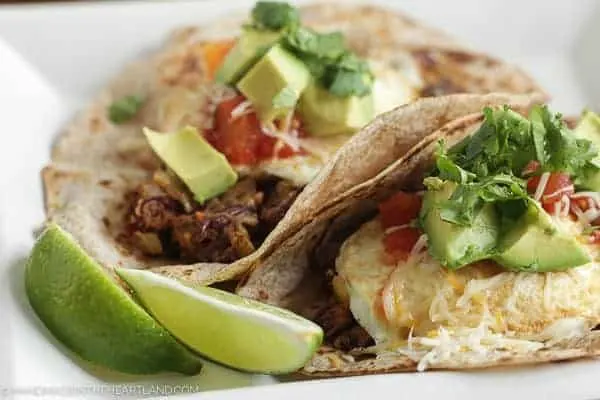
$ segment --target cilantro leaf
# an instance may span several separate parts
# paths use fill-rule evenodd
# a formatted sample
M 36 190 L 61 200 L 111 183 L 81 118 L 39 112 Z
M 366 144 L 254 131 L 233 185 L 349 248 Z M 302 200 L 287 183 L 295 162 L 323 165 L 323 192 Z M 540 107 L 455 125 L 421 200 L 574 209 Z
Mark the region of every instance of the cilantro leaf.
M 520 178 L 524 167 L 532 160 L 538 161 L 541 167 L 538 173 L 558 171 L 568 173 L 577 183 L 577 177 L 584 176 L 600 167 L 593 162 L 598 152 L 590 141 L 575 138 L 571 131 L 565 127 L 559 114 L 553 114 L 545 107 L 533 107 L 528 119 L 505 107 L 497 109 L 484 108 L 484 121 L 476 132 L 446 152 L 442 144 L 437 152 L 436 165 L 432 175 L 459 184 L 450 198 L 442 207 L 441 216 L 445 221 L 461 225 L 470 226 L 477 211 L 486 203 L 495 203 L 502 219 L 513 218 L 525 209 L 524 204 L 529 198 L 526 188 L 526 181 Z
M 111 122 L 117 124 L 121 124 L 126 122 L 132 119 L 137 113 L 144 103 L 144 99 L 138 96 L 134 95 L 129 95 L 113 102 L 110 106 L 108 110 L 108 116 Z
M 293 28 L 298 26 L 300 22 L 300 18 L 298 10 L 289 4 L 284 2 L 259 1 L 256 4 L 251 13 L 252 17 L 253 26 L 259 29 L 271 30 L 275 31 L 288 28 Z
M 343 97 L 356 96 L 361 97 L 370 94 L 373 78 L 367 73 L 356 71 L 351 71 L 335 67 L 331 67 L 326 70 L 322 82 L 325 88 L 329 90 L 334 96 Z
M 322 77 L 321 82 L 325 88 L 335 95 L 341 97 L 356 96 L 361 97 L 370 93 L 374 79 L 373 75 L 370 71 L 367 63 L 350 53 L 346 53 L 335 63 L 327 66 Z
M 374 79 L 367 63 L 348 50 L 346 47 L 343 35 L 339 32 L 319 33 L 307 28 L 299 28 L 289 31 L 282 39 L 282 44 L 304 62 L 310 70 L 313 77 L 326 89 L 331 93 L 340 97 L 346 97 L 355 95 L 360 97 L 370 93 Z
M 528 120 L 511 110 L 505 108 L 494 110 L 487 107 L 484 111 L 484 122 L 474 135 L 466 139 L 459 149 L 449 151 L 452 157 L 464 168 L 480 176 L 487 176 L 494 173 L 511 171 L 518 176 L 527 163 L 535 157 L 529 132 L 532 125 Z
M 439 178 L 459 183 L 466 183 L 473 180 L 475 178 L 475 174 L 468 172 L 459 166 L 445 154 L 443 142 L 440 142 L 436 157 L 436 167 L 439 174 Z
M 440 211 L 441 218 L 446 221 L 452 223 L 465 226 L 470 226 L 478 210 L 480 210 L 484 203 L 490 203 L 505 202 L 515 200 L 526 200 L 528 196 L 525 187 L 525 182 L 521 179 L 509 174 L 502 174 L 500 175 L 492 176 L 480 181 L 458 185 L 454 192 L 448 201 L 442 203 Z
M 343 34 L 338 32 L 319 33 L 311 29 L 300 26 L 300 18 L 298 10 L 287 3 L 279 2 L 259 1 L 252 11 L 252 22 L 251 26 L 255 28 L 279 31 L 283 30 L 279 43 L 286 49 L 298 57 L 308 68 L 315 81 L 334 95 L 340 97 L 357 96 L 361 97 L 370 93 L 374 81 L 374 77 L 367 63 L 349 50 L 346 46 Z
M 319 33 L 306 28 L 298 28 L 288 33 L 283 39 L 284 46 L 288 48 L 293 52 L 301 57 L 310 57 L 323 60 L 334 61 L 346 51 L 344 38 L 341 32 Z
M 462 168 L 449 157 L 444 150 L 443 143 L 440 144 L 436 157 L 436 174 L 440 179 L 456 182 L 458 185 L 449 200 L 440 205 L 440 214 L 442 219 L 448 222 L 465 226 L 470 226 L 477 212 L 485 202 L 494 203 L 527 198 L 527 193 L 525 187 L 525 181 L 510 174 L 502 173 L 481 178 L 475 174 Z
M 547 171 L 558 171 L 565 172 L 573 176 L 580 176 L 598 152 L 594 145 L 588 140 L 580 139 L 576 139 L 572 133 L 565 126 L 559 114 L 554 115 L 549 112 L 547 108 L 539 108 L 533 111 L 539 114 L 539 118 L 542 122 L 545 130 L 546 148 L 547 159 L 543 169 Z
M 273 107 L 278 108 L 293 108 L 297 101 L 299 96 L 298 93 L 289 87 L 284 87 L 278 94 L 273 97 L 272 103 Z

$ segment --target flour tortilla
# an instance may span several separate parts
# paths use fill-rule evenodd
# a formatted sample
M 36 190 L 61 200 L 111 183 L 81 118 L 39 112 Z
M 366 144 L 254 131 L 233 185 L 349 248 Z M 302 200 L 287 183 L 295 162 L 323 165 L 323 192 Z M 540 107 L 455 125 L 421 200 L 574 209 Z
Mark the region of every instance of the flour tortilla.
M 376 175 L 347 190 L 338 202 L 330 202 L 315 215 L 310 215 L 310 223 L 277 244 L 273 252 L 258 264 L 237 289 L 239 294 L 293 310 L 309 318 L 315 318 L 316 312 L 331 304 L 332 294 L 323 269 L 319 270 L 317 260 L 325 254 L 322 245 L 333 246 L 336 254 L 344 240 L 363 222 L 373 217 L 378 202 L 398 190 L 419 190 L 425 172 L 432 166 L 434 153 L 441 138 L 451 147 L 474 132 L 483 120 L 482 112 L 466 113 L 454 119 L 438 118 L 433 109 L 421 110 L 413 106 L 398 109 L 382 117 L 355 138 L 338 154 L 337 161 L 342 162 L 345 152 L 352 152 L 353 147 L 366 132 L 377 127 L 381 134 L 371 133 L 368 140 L 388 140 L 385 146 L 379 146 L 378 159 L 393 161 Z M 536 351 L 521 352 L 509 351 L 496 351 L 484 357 L 472 352 L 461 353 L 449 361 L 431 362 L 429 369 L 470 369 L 512 365 L 535 364 L 600 355 L 600 331 L 591 331 L 584 335 L 568 338 Z M 377 353 L 367 349 L 354 349 L 344 352 L 324 345 L 300 373 L 313 377 L 320 377 L 416 371 L 418 362 L 405 355 L 389 351 Z M 412 127 L 416 120 L 423 124 L 425 119 L 432 121 L 431 133 L 409 151 L 396 152 L 394 146 L 400 138 L 394 139 L 383 133 L 390 125 Z M 303 195 L 318 197 L 321 190 L 329 185 L 337 185 L 328 174 L 335 170 L 335 162 L 307 187 Z M 523 113 L 537 100 L 530 98 L 530 103 L 517 96 L 504 101 L 514 109 Z M 460 103 L 441 97 L 436 103 L 448 114 L 450 109 L 460 107 Z M 286 219 L 309 211 L 310 206 L 304 210 L 291 212 Z M 303 199 L 299 198 L 293 208 L 301 208 Z M 361 147 L 353 149 L 358 154 Z
M 177 110 L 201 110 L 214 93 L 203 64 L 202 47 L 206 40 L 234 38 L 246 17 L 245 13 L 238 16 L 230 16 L 204 27 L 183 28 L 175 32 L 160 50 L 127 67 L 58 137 L 52 152 L 52 162 L 42 173 L 45 191 L 47 216 L 72 234 L 93 257 L 109 270 L 116 266 L 131 268 L 152 268 L 157 272 L 196 284 L 207 284 L 237 278 L 257 265 L 283 240 L 301 229 L 313 214 L 337 199 L 347 190 L 376 174 L 392 161 L 390 157 L 380 158 L 382 148 L 393 142 L 393 157 L 399 157 L 431 131 L 428 118 L 413 121 L 411 126 L 393 125 L 394 114 L 379 117 L 353 139 L 351 144 L 332 161 L 319 185 L 305 191 L 299 198 L 300 206 L 292 208 L 285 219 L 257 252 L 232 264 L 203 263 L 187 265 L 171 265 L 173 260 L 136 258 L 119 245 L 115 238 L 123 228 L 124 198 L 127 192 L 148 179 L 160 163 L 147 144 L 140 127 L 146 126 L 161 131 L 172 131 L 185 125 L 204 126 L 207 118 L 199 113 L 190 115 Z M 493 91 L 516 93 L 542 92 L 538 85 L 519 69 L 488 56 L 471 51 L 441 32 L 420 24 L 401 14 L 370 6 L 316 3 L 301 9 L 304 23 L 319 30 L 342 30 L 346 36 L 349 45 L 363 56 L 374 57 L 392 64 L 399 62 L 397 54 L 404 52 L 426 56 L 430 74 L 460 86 L 464 91 L 482 93 Z M 434 114 L 439 120 L 450 120 L 475 111 L 485 104 L 499 104 L 505 101 L 507 95 L 494 95 L 484 98 L 456 95 L 443 100 L 429 99 L 401 109 L 397 114 L 410 113 Z M 107 118 L 107 108 L 114 100 L 130 94 L 142 95 L 147 101 L 134 121 L 115 126 Z M 381 134 L 390 126 L 388 139 Z M 356 157 L 358 147 L 364 147 Z M 458 108 L 449 106 L 458 102 Z

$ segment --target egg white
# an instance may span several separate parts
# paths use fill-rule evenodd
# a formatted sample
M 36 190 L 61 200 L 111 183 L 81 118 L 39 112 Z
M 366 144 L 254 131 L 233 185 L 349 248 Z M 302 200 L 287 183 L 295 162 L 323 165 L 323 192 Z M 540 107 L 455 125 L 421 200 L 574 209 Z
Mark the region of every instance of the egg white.
M 383 245 L 383 232 L 379 220 L 375 219 L 365 224 L 345 242 L 336 261 L 336 271 L 345 284 L 350 300 L 350 308 L 357 320 L 375 340 L 378 345 L 391 346 L 407 339 L 407 334 L 423 337 L 430 337 L 438 335 L 440 328 L 451 331 L 476 329 L 484 324 L 490 334 L 499 334 L 503 337 L 526 339 L 547 336 L 549 331 L 564 332 L 553 327 L 561 321 L 574 319 L 589 329 L 600 322 L 600 267 L 594 263 L 570 269 L 564 272 L 540 273 L 509 272 L 489 264 L 481 263 L 453 271 L 445 269 L 425 252 L 393 265 L 388 263 Z

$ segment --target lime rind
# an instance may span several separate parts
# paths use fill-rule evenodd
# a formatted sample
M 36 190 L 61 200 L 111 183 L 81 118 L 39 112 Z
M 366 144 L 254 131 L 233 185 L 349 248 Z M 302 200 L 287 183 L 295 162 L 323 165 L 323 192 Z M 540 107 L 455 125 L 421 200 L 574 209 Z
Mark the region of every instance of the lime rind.
M 248 372 L 275 374 L 283 374 L 293 372 L 305 365 L 322 342 L 323 334 L 322 329 L 316 324 L 289 311 L 209 287 L 189 287 L 177 281 L 147 271 L 123 269 L 116 269 L 117 273 L 131 288 L 140 304 L 174 336 L 193 350 L 212 360 L 229 367 Z
M 109 277 L 107 272 L 82 250 L 71 235 L 52 222 L 40 236 L 34 247 L 25 267 L 25 288 L 32 308 L 53 335 L 69 349 L 82 358 L 92 363 L 125 373 L 136 374 L 153 374 L 163 372 L 177 372 L 190 375 L 198 373 L 201 368 L 201 361 L 176 340 L 138 305 Z

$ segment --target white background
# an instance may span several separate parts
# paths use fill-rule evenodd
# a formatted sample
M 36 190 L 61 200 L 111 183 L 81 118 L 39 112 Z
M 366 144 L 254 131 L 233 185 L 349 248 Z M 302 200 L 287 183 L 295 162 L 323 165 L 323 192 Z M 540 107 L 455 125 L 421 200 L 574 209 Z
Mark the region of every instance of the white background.
M 168 31 L 177 25 L 200 23 L 232 10 L 251 6 L 252 1 L 221 1 L 195 2 L 131 2 L 88 4 L 9 6 L 0 7 L 0 201 L 0 398 L 3 387 L 66 386 L 137 382 L 130 377 L 108 374 L 77 363 L 48 333 L 31 312 L 22 290 L 22 262 L 32 244 L 32 229 L 43 220 L 39 170 L 47 162 L 50 141 L 82 102 L 87 100 L 126 62 L 158 46 Z M 566 113 L 578 113 L 582 107 L 600 108 L 600 80 L 595 74 L 599 71 L 600 1 L 588 0 L 569 1 L 465 0 L 405 0 L 386 3 L 455 35 L 474 47 L 522 65 L 553 95 L 555 108 Z M 484 398 L 488 399 L 525 398 L 600 398 L 600 362 L 588 361 L 531 368 L 460 373 L 405 374 L 280 384 L 251 389 L 211 392 L 211 398 L 307 398 L 360 398 L 392 396 L 400 398 Z M 207 389 L 256 385 L 274 382 L 271 378 L 248 376 L 215 367 L 206 369 L 205 375 L 191 378 L 167 376 L 143 379 L 149 394 L 153 383 L 191 384 Z

